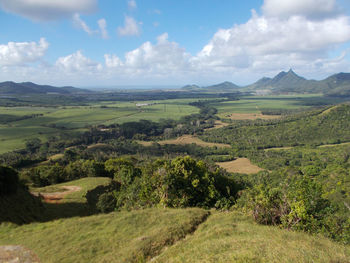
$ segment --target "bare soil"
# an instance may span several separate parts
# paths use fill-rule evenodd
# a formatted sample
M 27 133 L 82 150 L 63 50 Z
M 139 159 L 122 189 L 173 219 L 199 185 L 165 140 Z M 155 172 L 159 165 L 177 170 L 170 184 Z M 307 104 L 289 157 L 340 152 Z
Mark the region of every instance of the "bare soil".
M 60 203 L 61 200 L 67 195 L 71 193 L 79 191 L 83 189 L 79 186 L 62 186 L 61 188 L 65 190 L 67 190 L 62 192 L 42 193 L 34 192 L 32 194 L 36 196 L 40 196 L 44 202 L 49 203 Z
M 249 159 L 245 158 L 239 158 L 235 160 L 227 162 L 217 162 L 216 164 L 225 169 L 229 172 L 234 173 L 253 174 L 260 172 L 258 171 L 262 171 L 265 170 L 251 163 Z
M 6 246 L 0 246 L 0 262 L 7 263 L 38 263 L 40 262 L 38 258 L 33 252 L 28 249 L 23 247 L 24 246 L 13 245 L 11 245 Z

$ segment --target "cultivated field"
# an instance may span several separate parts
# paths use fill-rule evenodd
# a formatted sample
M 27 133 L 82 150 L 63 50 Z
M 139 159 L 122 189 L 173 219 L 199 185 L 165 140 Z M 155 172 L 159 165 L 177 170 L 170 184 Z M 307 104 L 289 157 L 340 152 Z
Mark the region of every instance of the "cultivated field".
M 239 158 L 235 160 L 227 162 L 221 162 L 215 163 L 229 172 L 234 173 L 253 174 L 260 172 L 258 171 L 262 171 L 265 170 L 251 163 L 249 159 L 245 158 Z
M 45 142 L 49 136 L 53 136 L 62 133 L 78 133 L 86 130 L 86 127 L 92 125 L 120 123 L 143 120 L 159 121 L 161 119 L 178 119 L 184 116 L 199 112 L 198 108 L 188 105 L 189 102 L 196 101 L 195 99 L 180 99 L 178 100 L 171 100 L 132 102 L 126 102 L 114 103 L 103 102 L 86 106 L 42 107 L 0 107 L 0 113 L 9 116 L 15 116 L 19 117 L 30 116 L 26 119 L 0 124 L 0 154 L 17 149 L 24 148 L 25 142 L 30 139 L 37 138 Z M 33 113 L 35 116 L 30 117 Z

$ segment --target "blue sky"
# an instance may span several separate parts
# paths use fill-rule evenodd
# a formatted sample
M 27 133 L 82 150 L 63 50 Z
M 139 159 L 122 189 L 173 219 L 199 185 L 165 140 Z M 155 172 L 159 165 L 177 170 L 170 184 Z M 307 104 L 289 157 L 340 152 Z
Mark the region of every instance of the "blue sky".
M 321 79 L 338 72 L 350 72 L 350 64 L 348 52 L 350 47 L 350 5 L 348 0 L 258 0 L 243 1 L 221 0 L 77 0 L 73 1 L 53 0 L 0 0 L 0 81 L 31 81 L 42 84 L 88 86 L 147 85 L 183 85 L 191 83 L 205 85 L 225 81 L 231 81 L 241 85 L 251 83 L 264 76 L 273 76 L 280 71 L 292 68 L 299 74 L 309 78 Z

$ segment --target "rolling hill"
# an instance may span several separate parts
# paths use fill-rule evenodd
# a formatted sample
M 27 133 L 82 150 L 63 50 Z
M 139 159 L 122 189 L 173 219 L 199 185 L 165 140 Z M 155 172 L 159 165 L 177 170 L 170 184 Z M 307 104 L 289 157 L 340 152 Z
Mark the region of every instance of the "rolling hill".
M 92 91 L 76 88 L 70 86 L 60 87 L 56 87 L 48 85 L 40 85 L 30 82 L 26 82 L 18 83 L 10 81 L 5 81 L 7 82 L 1 82 L 0 85 L 0 94 L 3 95 L 12 95 L 35 94 L 63 94 L 61 95 L 67 94 L 71 94 L 88 93 Z

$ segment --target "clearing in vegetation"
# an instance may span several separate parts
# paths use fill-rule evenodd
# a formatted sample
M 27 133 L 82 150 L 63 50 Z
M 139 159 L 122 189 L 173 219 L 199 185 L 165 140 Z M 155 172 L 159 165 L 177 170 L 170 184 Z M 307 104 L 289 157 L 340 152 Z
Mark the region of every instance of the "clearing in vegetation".
M 288 262 L 292 263 L 313 262 L 349 262 L 350 254 L 350 246 L 345 246 L 320 236 L 313 236 L 306 233 L 283 230 L 276 227 L 259 225 L 253 222 L 252 218 L 238 212 L 214 212 L 207 221 L 200 225 L 194 234 L 164 251 L 164 252 L 152 262 L 165 262 L 169 263 L 178 262 L 189 262 L 193 263 L 200 262 L 271 262 L 280 263 Z
M 50 222 L 17 226 L 4 224 L 0 226 L 0 245 L 20 245 L 30 249 L 38 256 L 41 262 L 50 263 L 57 262 L 61 263 L 76 262 L 104 262 L 108 263 L 121 262 L 144 262 L 159 254 L 165 246 L 171 245 L 196 230 L 197 226 L 207 219 L 209 212 L 198 208 L 188 209 L 147 209 L 129 212 L 116 212 L 86 217 L 78 217 L 67 219 L 62 219 Z
M 249 120 L 264 119 L 262 120 L 276 119 L 282 117 L 279 115 L 264 115 L 260 113 L 232 113 L 228 115 L 225 115 L 225 117 L 230 119 L 233 120 Z
M 227 162 L 217 162 L 216 164 L 225 169 L 229 172 L 232 173 L 233 173 L 254 174 L 264 170 L 264 169 L 261 168 L 251 163 L 249 159 L 245 158 L 239 158 L 235 160 Z
M 173 139 L 161 141 L 157 142 L 162 145 L 169 144 L 184 145 L 193 143 L 203 147 L 212 147 L 225 148 L 229 148 L 232 146 L 228 144 L 214 143 L 210 143 L 203 141 L 200 139 L 194 136 L 190 135 L 183 135 L 183 136 Z

